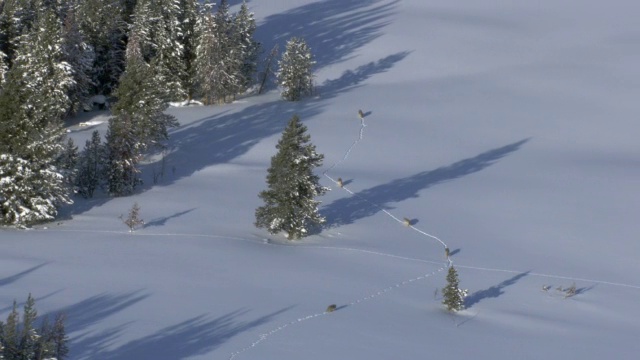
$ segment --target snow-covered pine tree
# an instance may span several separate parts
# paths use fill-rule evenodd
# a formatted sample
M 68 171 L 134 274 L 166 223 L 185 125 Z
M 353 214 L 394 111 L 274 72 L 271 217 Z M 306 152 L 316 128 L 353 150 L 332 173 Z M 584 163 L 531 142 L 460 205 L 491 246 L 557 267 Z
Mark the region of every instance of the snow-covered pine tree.
M 85 40 L 93 49 L 95 55 L 92 74 L 93 89 L 92 93 L 108 95 L 116 88 L 120 77 L 124 69 L 124 55 L 126 35 L 126 23 L 123 18 L 123 7 L 119 0 L 83 0 L 79 5 L 77 12 L 77 18 L 80 22 L 80 28 Z
M 307 129 L 300 121 L 298 115 L 293 115 L 276 147 L 278 151 L 276 155 L 272 157 L 267 177 L 268 190 L 263 191 L 258 195 L 266 204 L 258 208 L 255 213 L 256 219 L 255 226 L 266 229 L 273 234 L 283 231 L 287 234 L 287 239 L 298 239 L 307 235 L 311 226 L 323 224 L 325 220 L 318 212 L 319 201 L 314 200 L 318 196 L 323 195 L 328 189 L 319 185 L 319 177 L 313 173 L 313 169 L 321 165 L 324 155 L 316 153 L 315 145 L 310 143 L 310 136 L 306 133 Z
M 287 43 L 285 51 L 279 63 L 278 81 L 282 89 L 282 98 L 289 101 L 298 101 L 304 96 L 311 95 L 313 90 L 313 77 L 312 68 L 315 63 L 310 49 L 303 38 L 292 37 Z
M 68 355 L 67 339 L 64 328 L 64 323 L 65 319 L 64 315 L 58 315 L 54 324 L 51 327 L 45 316 L 40 327 L 36 329 L 35 322 L 37 315 L 34 298 L 30 294 L 24 306 L 23 316 L 21 321 L 16 302 L 14 301 L 12 310 L 7 318 L 6 323 L 0 322 L 0 360 L 64 360 Z
M 126 70 L 115 93 L 118 100 L 112 107 L 112 113 L 117 116 L 126 115 L 132 119 L 134 135 L 139 143 L 139 148 L 141 153 L 153 147 L 163 147 L 163 141 L 168 140 L 168 128 L 178 126 L 178 122 L 175 117 L 164 113 L 167 107 L 164 97 L 165 91 L 154 76 L 153 68 L 138 58 L 128 59 Z
M 212 11 L 212 4 L 206 0 L 200 10 L 199 19 L 197 25 L 198 38 L 195 51 L 196 55 L 195 60 L 195 74 L 194 78 L 197 85 L 199 95 L 201 96 L 205 104 L 212 104 L 218 99 L 220 86 L 219 81 L 221 76 L 222 68 L 218 59 L 221 51 L 220 40 L 216 34 L 216 25 Z
M 157 9 L 161 10 L 158 16 L 160 20 L 156 24 L 154 41 L 156 49 L 156 53 L 152 63 L 158 84 L 163 84 L 166 93 L 164 101 L 180 101 L 187 98 L 187 92 L 183 85 L 186 70 L 184 60 L 184 46 L 181 40 L 183 33 L 183 28 L 179 21 L 179 17 L 181 12 L 180 5 L 181 0 L 158 0 Z
M 212 14 L 210 3 L 206 3 L 201 9 L 198 31 L 199 35 L 196 51 L 196 78 L 200 94 L 207 105 L 217 102 L 225 102 L 238 93 L 241 87 L 241 83 L 239 74 L 242 61 L 239 50 L 234 46 L 233 27 L 232 19 L 229 14 L 227 1 L 222 1 L 218 7 L 216 12 Z
M 127 216 L 121 215 L 120 218 L 123 222 L 129 229 L 130 232 L 134 232 L 139 225 L 144 225 L 144 220 L 140 218 L 140 208 L 137 202 L 135 202 L 129 212 Z
M 57 214 L 57 208 L 60 204 L 72 202 L 68 196 L 69 190 L 60 171 L 56 166 L 56 160 L 63 149 L 60 142 L 63 134 L 60 117 L 67 111 L 69 102 L 67 95 L 68 88 L 73 84 L 68 64 L 63 61 L 62 44 L 60 23 L 53 12 L 44 8 L 39 12 L 32 32 L 23 36 L 13 65 L 7 75 L 7 79 L 0 95 L 0 184 L 0 222 L 22 226 L 36 222 L 53 219 Z
M 75 185 L 78 193 L 85 198 L 91 198 L 98 187 L 101 184 L 104 164 L 105 160 L 104 148 L 101 142 L 101 137 L 99 131 L 95 130 L 92 134 L 91 140 L 87 140 L 84 148 L 78 160 L 78 167 Z
M 182 82 L 182 86 L 187 93 L 187 99 L 192 100 L 196 92 L 195 69 L 196 50 L 198 34 L 198 26 L 197 26 L 200 3 L 198 0 L 181 0 L 180 9 L 178 20 L 182 28 L 182 33 L 180 39 L 183 49 L 183 56 L 184 72 Z
M 163 112 L 168 107 L 163 99 L 164 91 L 154 76 L 152 68 L 137 56 L 131 56 L 127 62 L 126 70 L 115 93 L 119 101 L 111 107 L 114 116 L 109 120 L 109 130 L 107 136 L 107 160 L 106 169 L 110 195 L 121 196 L 131 194 L 136 186 L 140 183 L 137 165 L 142 158 L 144 152 L 153 147 L 164 147 L 163 141 L 168 140 L 168 128 L 179 125 L 176 118 Z
M 38 0 L 6 0 L 0 3 L 0 32 L 0 51 L 4 52 L 7 57 L 7 61 L 10 67 L 12 66 L 16 51 L 20 43 L 20 37 L 24 34 L 30 32 L 36 17 L 36 12 L 39 7 Z
M 51 332 L 47 338 L 47 341 L 52 344 L 53 353 L 51 354 L 51 358 L 58 360 L 63 360 L 67 358 L 69 353 L 68 342 L 68 338 L 66 334 L 65 326 L 66 316 L 62 313 L 56 316 Z
M 15 5 L 16 5 L 14 0 L 2 1 L 0 8 L 0 52 L 5 56 L 4 60 L 8 66 L 13 62 L 14 54 L 18 44 L 18 38 L 20 34 L 20 29 L 18 28 Z
M 234 16 L 234 32 L 242 61 L 240 69 L 240 79 L 241 91 L 246 90 L 253 83 L 255 74 L 257 69 L 257 62 L 261 44 L 254 39 L 254 35 L 256 28 L 256 24 L 253 13 L 251 13 L 245 0 L 243 2 L 238 13 Z
M 129 34 L 130 39 L 135 36 L 138 42 L 145 62 L 152 65 L 157 82 L 165 91 L 163 97 L 165 101 L 186 99 L 187 93 L 183 86 L 183 81 L 185 77 L 184 48 L 181 40 L 183 31 L 179 19 L 181 11 L 180 6 L 180 0 L 139 0 L 132 16 L 133 21 Z
M 77 11 L 75 2 L 67 5 L 68 7 L 64 21 L 63 28 L 63 45 L 64 59 L 71 67 L 74 84 L 69 90 L 68 96 L 71 103 L 70 107 L 71 113 L 76 113 L 81 110 L 84 105 L 86 105 L 94 84 L 92 79 L 93 65 L 95 58 L 94 50 L 90 45 L 85 42 L 84 35 L 81 33 L 76 14 Z
M 20 355 L 19 359 L 35 359 L 37 342 L 39 337 L 35 328 L 35 323 L 37 316 L 37 311 L 35 307 L 35 301 L 30 293 L 29 295 L 23 309 L 23 320 L 20 328 L 18 350 Z
M 458 311 L 464 309 L 464 299 L 467 294 L 467 290 L 459 289 L 459 281 L 457 272 L 454 266 L 450 266 L 446 277 L 447 285 L 443 288 L 442 292 L 443 296 L 443 301 L 442 303 L 446 306 L 448 311 Z
M 19 355 L 19 331 L 18 327 L 20 322 L 20 315 L 18 311 L 17 303 L 14 299 L 12 310 L 8 315 L 5 323 L 0 322 L 2 326 L 2 341 L 4 348 L 4 356 L 7 360 L 12 359 L 17 359 Z

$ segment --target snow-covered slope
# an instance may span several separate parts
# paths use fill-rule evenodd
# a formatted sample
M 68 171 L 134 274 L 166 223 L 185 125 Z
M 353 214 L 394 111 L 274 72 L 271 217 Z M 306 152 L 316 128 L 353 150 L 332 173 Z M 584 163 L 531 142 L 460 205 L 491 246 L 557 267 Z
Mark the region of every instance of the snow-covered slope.
M 144 167 L 146 185 L 135 197 L 82 199 L 64 210 L 62 221 L 27 231 L 0 230 L 0 302 L 4 319 L 13 299 L 24 300 L 31 291 L 41 314 L 66 311 L 73 359 L 388 359 L 438 357 L 496 359 L 529 358 L 633 359 L 638 352 L 640 273 L 637 210 L 640 199 L 640 146 L 637 141 L 640 86 L 640 26 L 636 16 L 640 7 L 635 1 L 563 1 L 286 0 L 249 3 L 259 19 L 258 35 L 267 48 L 294 35 L 305 37 L 317 57 L 317 96 L 298 103 L 284 103 L 275 91 L 225 106 L 170 108 L 183 125 L 172 132 L 171 150 L 153 157 Z M 293 113 L 300 114 L 325 161 L 323 184 L 334 189 L 321 199 L 329 224 L 321 233 L 292 244 L 253 227 L 253 214 L 279 134 Z M 450 247 L 462 286 L 469 289 L 468 309 L 454 316 L 443 311 L 438 289 L 444 287 L 446 261 L 440 239 Z M 147 226 L 131 235 L 118 218 L 136 201 Z M 89 127 L 72 126 L 70 135 L 81 145 L 94 128 L 106 130 L 105 113 L 98 113 Z M 565 299 L 555 288 L 576 283 L 578 295 Z M 342 177 L 351 193 L 334 185 L 329 178 Z M 415 228 L 407 228 L 393 218 L 412 218 Z M 337 304 L 338 312 L 323 314 L 329 304 Z M 357 116 L 358 108 L 366 113 L 364 128 Z M 153 174 L 165 174 L 154 185 Z

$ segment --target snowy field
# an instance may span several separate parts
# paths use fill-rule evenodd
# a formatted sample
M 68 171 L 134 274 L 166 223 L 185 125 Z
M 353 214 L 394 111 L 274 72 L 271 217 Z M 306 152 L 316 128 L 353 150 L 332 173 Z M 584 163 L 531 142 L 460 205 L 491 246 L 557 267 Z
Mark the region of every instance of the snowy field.
M 294 36 L 304 36 L 317 57 L 317 96 L 298 103 L 282 102 L 276 91 L 223 106 L 172 107 L 168 111 L 178 117 L 182 126 L 172 131 L 170 151 L 152 156 L 144 165 L 145 186 L 133 197 L 81 199 L 63 210 L 60 220 L 25 231 L 0 230 L 0 318 L 6 318 L 13 300 L 24 301 L 31 291 L 41 315 L 66 311 L 72 359 L 124 360 L 223 359 L 440 359 L 635 359 L 640 351 L 640 226 L 637 219 L 640 202 L 640 104 L 640 3 L 630 0 L 492 1 L 396 0 L 249 1 L 259 21 L 258 36 L 267 49 Z M 255 208 L 261 205 L 257 194 L 266 187 L 266 171 L 283 128 L 293 114 L 299 114 L 324 160 L 322 184 L 333 189 L 320 200 L 329 224 L 321 233 L 293 243 L 253 227 Z M 444 242 L 450 249 L 463 288 L 468 288 L 467 309 L 455 315 L 444 312 L 439 291 L 445 284 Z M 95 128 L 105 132 L 109 113 L 96 111 L 73 120 L 69 135 L 82 147 Z M 146 226 L 131 235 L 118 217 L 127 212 L 138 201 Z M 576 284 L 578 295 L 566 299 L 555 289 Z M 329 179 L 344 178 L 347 187 L 342 190 Z M 412 218 L 414 228 L 407 228 L 397 219 Z M 336 312 L 324 314 L 329 303 L 339 306 Z M 356 114 L 359 108 L 367 114 L 362 123 Z

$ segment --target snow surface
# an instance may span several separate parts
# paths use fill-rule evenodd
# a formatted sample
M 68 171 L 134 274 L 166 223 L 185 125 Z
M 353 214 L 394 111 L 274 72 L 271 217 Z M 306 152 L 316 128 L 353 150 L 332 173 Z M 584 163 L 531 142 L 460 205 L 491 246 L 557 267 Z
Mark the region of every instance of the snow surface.
M 31 291 L 41 314 L 67 312 L 73 359 L 411 359 L 415 358 L 534 359 L 634 359 L 639 351 L 640 249 L 638 215 L 640 175 L 639 114 L 640 3 L 629 0 L 453 1 L 435 0 L 283 0 L 249 3 L 259 21 L 258 35 L 267 48 L 294 35 L 305 37 L 316 56 L 318 96 L 298 103 L 282 102 L 275 91 L 225 106 L 172 107 L 167 111 L 179 118 L 181 127 L 172 131 L 170 150 L 144 164 L 145 187 L 135 197 L 80 199 L 62 211 L 63 219 L 35 230 L 0 230 L 0 302 L 4 319 L 13 300 L 24 301 Z M 293 243 L 253 227 L 254 212 L 279 135 L 294 112 L 306 123 L 318 152 L 325 154 L 323 185 L 334 189 L 321 199 L 329 225 L 320 233 Z M 463 287 L 470 290 L 466 310 L 453 316 L 444 311 L 438 290 L 445 285 L 444 249 L 438 238 L 449 247 Z M 118 217 L 138 201 L 146 226 L 131 235 Z M 106 122 L 91 128 L 76 128 L 70 135 L 81 146 L 95 128 L 105 131 Z M 578 295 L 566 299 L 555 289 L 576 283 Z M 82 121 L 105 121 L 104 112 L 89 113 Z M 323 313 L 330 303 L 339 307 L 334 313 Z M 344 190 L 329 180 L 343 178 Z M 412 229 L 401 224 L 405 216 L 413 222 Z M 360 108 L 366 115 L 362 124 L 357 113 Z M 152 174 L 163 174 L 154 186 Z

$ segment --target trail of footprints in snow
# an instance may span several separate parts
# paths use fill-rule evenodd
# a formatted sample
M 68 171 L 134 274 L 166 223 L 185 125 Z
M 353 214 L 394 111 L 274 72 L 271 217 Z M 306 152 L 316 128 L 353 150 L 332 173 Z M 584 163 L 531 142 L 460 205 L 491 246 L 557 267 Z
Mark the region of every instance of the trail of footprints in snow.
M 265 333 L 259 335 L 258 339 L 248 346 L 231 354 L 228 360 L 232 360 L 243 353 L 255 347 L 269 338 L 270 336 L 283 330 L 290 326 L 329 314 L 329 312 L 317 313 L 300 318 L 275 328 Z M 448 257 L 447 263 L 438 269 L 431 272 L 393 285 L 349 303 L 345 306 L 353 306 L 380 296 L 392 290 L 432 276 L 446 269 L 447 267 L 452 265 L 452 260 Z M 364 130 L 366 126 L 363 115 L 360 117 L 361 125 L 358 138 L 353 143 L 346 152 L 342 159 L 332 165 L 321 174 L 338 185 L 338 181 L 333 178 L 327 173 L 346 160 L 355 147 L 364 137 Z M 403 221 L 378 205 L 360 196 L 345 186 L 340 187 L 353 196 L 356 196 L 377 208 L 402 225 Z M 427 233 L 411 225 L 409 227 L 415 231 L 423 235 L 436 240 L 447 249 L 447 244 L 437 237 Z

